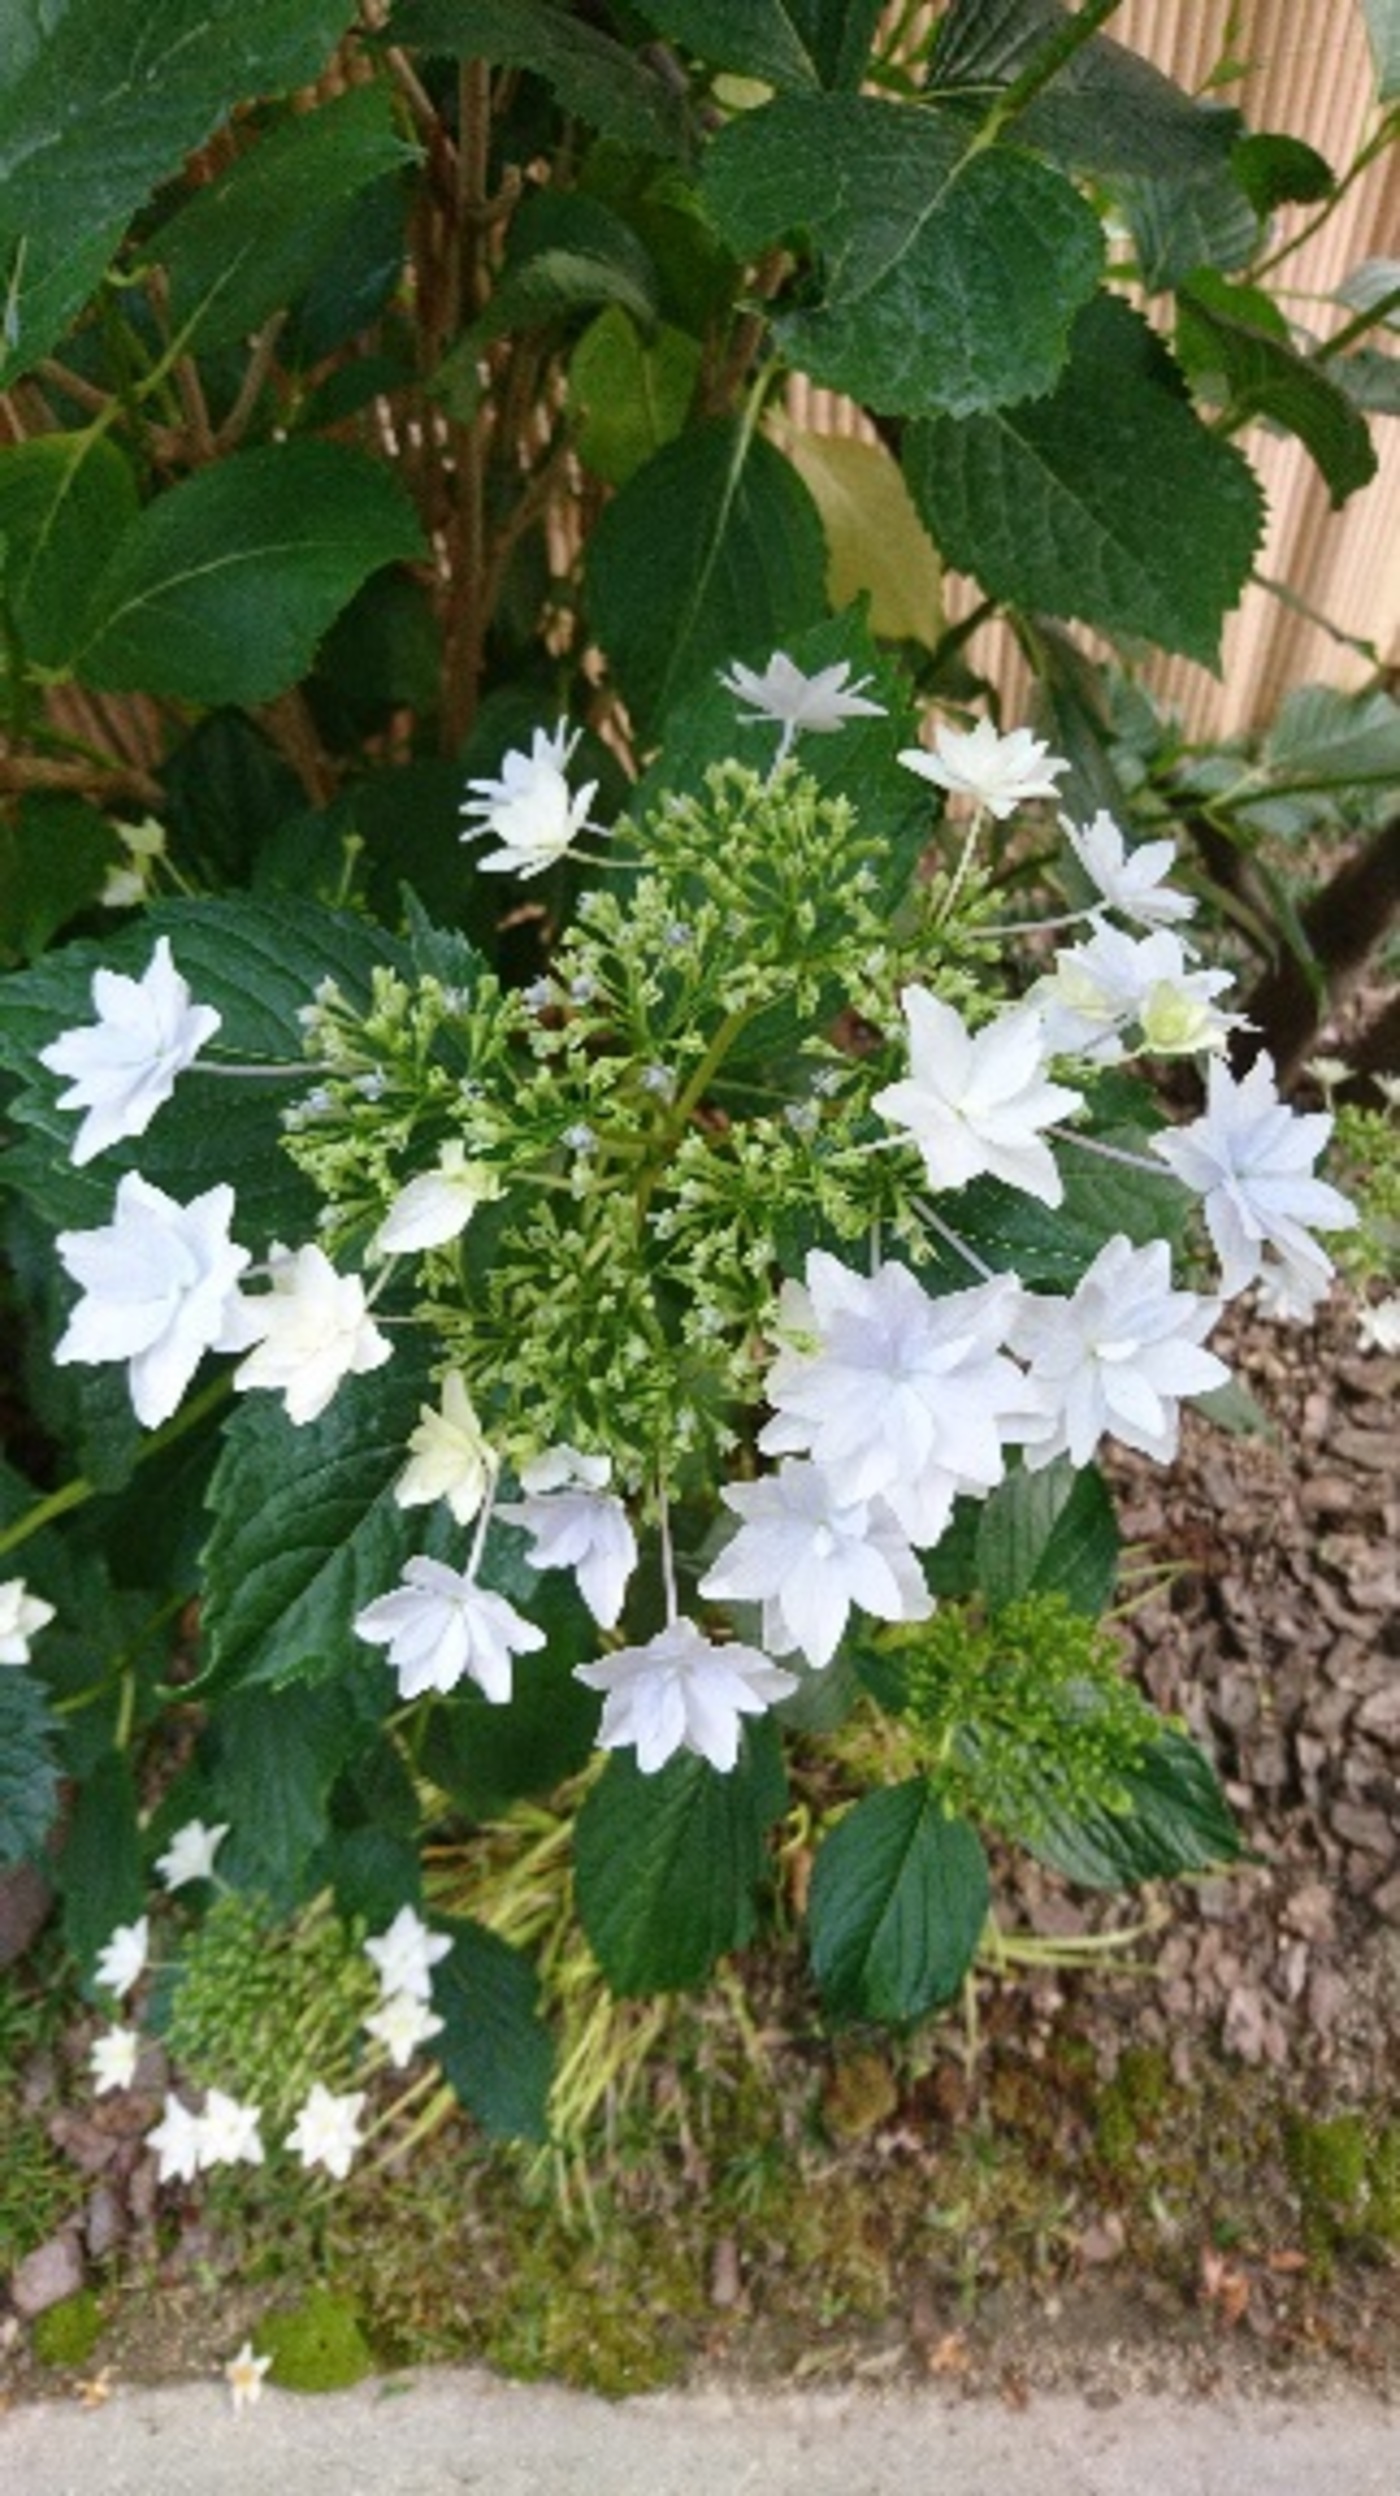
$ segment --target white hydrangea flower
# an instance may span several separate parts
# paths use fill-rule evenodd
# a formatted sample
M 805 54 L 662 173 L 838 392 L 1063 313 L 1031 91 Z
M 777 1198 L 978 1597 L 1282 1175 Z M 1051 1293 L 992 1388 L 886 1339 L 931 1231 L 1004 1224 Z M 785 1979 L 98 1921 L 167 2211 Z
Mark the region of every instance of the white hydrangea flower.
M 1376 1350 L 1388 1354 L 1400 1352 L 1400 1296 L 1391 1296 L 1381 1301 L 1361 1307 L 1358 1311 L 1358 1342 L 1363 1350 Z
M 496 1458 L 484 1435 L 461 1373 L 453 1370 L 443 1378 L 439 1407 L 421 1406 L 419 1420 L 407 1443 L 411 1460 L 394 1485 L 394 1499 L 400 1507 L 424 1505 L 445 1499 L 457 1524 L 466 1525 L 478 1514 L 496 1473 Z
M 95 2039 L 89 2051 L 88 2061 L 94 2082 L 95 2094 L 102 2095 L 111 2091 L 128 2091 L 133 2084 L 140 2051 L 140 2035 L 135 2029 L 114 2025 Z
M 654 1774 L 678 1751 L 694 1752 L 723 1774 L 732 1771 L 738 1759 L 740 1717 L 760 1714 L 798 1688 L 797 1677 L 775 1665 L 762 1651 L 735 1643 L 719 1646 L 704 1636 L 694 1623 L 681 1617 L 642 1645 L 621 1647 L 598 1661 L 574 1667 L 574 1678 L 606 1696 L 597 1742 L 603 1749 L 634 1748 L 641 1773 Z
M 89 1231 L 60 1233 L 55 1244 L 64 1269 L 84 1291 L 53 1354 L 58 1364 L 126 1361 L 133 1409 L 145 1428 L 155 1428 L 173 1416 L 206 1351 L 236 1350 L 248 1341 L 238 1280 L 251 1259 L 229 1236 L 235 1201 L 232 1187 L 219 1185 L 183 1206 L 133 1172 L 119 1182 L 112 1223 Z
M 357 1616 L 354 1625 L 357 1636 L 388 1648 L 388 1660 L 398 1673 L 400 1696 L 407 1701 L 431 1691 L 448 1692 L 469 1676 L 494 1704 L 510 1703 L 513 1654 L 536 1651 L 546 1645 L 544 1635 L 501 1596 L 481 1588 L 470 1575 L 421 1555 L 406 1563 L 398 1589 L 376 1599 Z
M 1048 1054 L 1074 1054 L 1100 1064 L 1114 1063 L 1125 1054 L 1121 1035 L 1135 1020 L 1141 1027 L 1145 1044 L 1156 1053 L 1166 1054 L 1218 1048 L 1240 1018 L 1223 1013 L 1212 1001 L 1233 983 L 1229 970 L 1189 970 L 1181 939 L 1165 928 L 1141 938 L 1102 924 L 1085 944 L 1058 950 L 1053 970 L 1033 985 L 1028 1002 L 1040 1011 Z
M 499 778 L 485 777 L 468 782 L 469 795 L 459 811 L 469 820 L 460 837 L 465 841 L 489 835 L 501 844 L 478 861 L 484 870 L 534 877 L 562 858 L 583 829 L 598 830 L 587 818 L 598 784 L 590 781 L 573 795 L 565 775 L 581 734 L 561 721 L 552 732 L 536 727 L 529 755 L 515 748 L 505 753 Z
M 1212 1062 L 1208 1072 L 1206 1113 L 1188 1125 L 1152 1137 L 1153 1149 L 1183 1183 L 1201 1197 L 1205 1221 L 1222 1268 L 1221 1295 L 1231 1299 L 1258 1279 L 1274 1258 L 1291 1281 L 1292 1296 L 1314 1305 L 1324 1294 L 1335 1268 L 1306 1225 L 1338 1230 L 1356 1223 L 1356 1210 L 1339 1191 L 1313 1174 L 1313 1164 L 1331 1135 L 1334 1120 L 1326 1113 L 1298 1114 L 1278 1096 L 1271 1057 L 1262 1053 L 1238 1082 L 1224 1063 Z
M 500 1196 L 500 1175 L 487 1164 L 469 1161 L 461 1141 L 447 1141 L 440 1151 L 437 1169 L 410 1180 L 396 1197 L 371 1246 L 375 1256 L 415 1253 L 446 1244 L 465 1229 L 479 1205 Z
M 297 2153 L 305 2170 L 320 2165 L 338 2182 L 348 2177 L 355 2155 L 365 2140 L 359 2123 L 366 2101 L 365 2091 L 336 2094 L 319 2081 L 313 2084 L 296 2117 L 285 2146 Z
M 901 999 L 909 1028 L 910 1075 L 874 1094 L 871 1106 L 882 1117 L 907 1131 L 921 1152 L 931 1184 L 937 1189 L 958 1188 L 985 1172 L 1053 1207 L 1063 1202 L 1063 1184 L 1052 1152 L 1039 1130 L 1081 1108 L 1083 1096 L 1045 1078 L 1047 1050 L 1038 1014 L 1024 1007 L 1012 1008 L 972 1035 L 956 1010 L 920 985 L 904 989 Z
M 418 2049 L 442 2031 L 446 2022 L 429 2008 L 427 2002 L 405 1991 L 390 1994 L 375 2012 L 367 2017 L 363 2024 L 367 2032 L 384 2046 L 394 2069 L 405 2070 Z
M 426 2005 L 431 1997 L 431 1969 L 451 1952 L 451 1936 L 433 1931 L 410 1905 L 404 1904 L 382 1934 L 368 1938 L 362 1948 L 378 1972 L 382 1995 L 386 2000 L 403 1996 Z
M 838 662 L 807 676 L 783 651 L 777 651 L 761 673 L 734 661 L 728 673 L 720 673 L 719 682 L 737 699 L 755 706 L 740 717 L 746 725 L 770 721 L 782 729 L 775 763 L 785 761 L 799 733 L 836 733 L 853 717 L 886 716 L 885 706 L 864 696 L 863 689 L 871 680 L 867 675 L 850 684 L 850 663 Z
M 613 1628 L 621 1614 L 626 1587 L 638 1560 L 635 1534 L 621 1499 L 604 1488 L 612 1472 L 609 1458 L 585 1456 L 565 1444 L 549 1450 L 522 1467 L 520 1482 L 528 1495 L 521 1501 L 500 1503 L 495 1514 L 535 1536 L 528 1559 L 535 1569 L 571 1568 L 586 1605 L 601 1627 Z
M 951 795 L 964 795 L 999 821 L 1008 819 L 1024 802 L 1057 796 L 1056 779 L 1069 768 L 1068 761 L 1051 755 L 1047 744 L 1022 727 L 1003 735 L 984 717 L 967 733 L 942 725 L 937 728 L 933 752 L 920 748 L 901 750 L 898 759 L 904 766 Z
M 261 2398 L 264 2377 L 272 2365 L 272 2355 L 255 2355 L 250 2341 L 246 2338 L 236 2355 L 223 2365 L 223 2374 L 229 2386 L 235 2415 Z
M 745 1522 L 700 1583 L 700 1593 L 708 1598 L 762 1602 L 764 1648 L 779 1656 L 797 1649 L 818 1670 L 829 1664 L 841 1640 L 853 1605 L 886 1622 L 927 1619 L 934 1605 L 907 1538 L 883 1501 L 840 1503 L 828 1475 L 809 1461 L 788 1458 L 771 1477 L 724 1487 L 722 1499 Z
M 203 2136 L 200 2118 L 172 2093 L 165 2096 L 162 2118 L 145 2136 L 147 2146 L 157 2153 L 159 2182 L 191 2181 L 201 2168 Z
M 1185 920 L 1196 912 L 1195 897 L 1173 890 L 1163 882 L 1176 864 L 1175 844 L 1169 839 L 1142 842 L 1129 850 L 1119 825 L 1107 811 L 1099 810 L 1088 825 L 1078 826 L 1061 813 L 1059 825 L 1082 870 L 1108 905 L 1138 925 L 1149 929 Z
M 221 1026 L 221 1015 L 211 1007 L 193 1004 L 187 983 L 175 968 L 168 939 L 162 935 L 140 980 L 102 968 L 93 975 L 92 995 L 98 1021 L 66 1031 L 38 1053 L 40 1062 L 53 1073 L 73 1079 L 57 1106 L 87 1112 L 72 1145 L 72 1161 L 80 1167 L 119 1140 L 143 1135 L 159 1108 L 170 1098 L 177 1078 Z
M 206 2093 L 204 2106 L 198 2118 L 198 2163 L 201 2171 L 225 2164 L 264 2164 L 265 2152 L 259 2129 L 261 2108 L 236 2099 L 220 2089 L 211 2087 Z
M 97 1958 L 94 1967 L 94 1983 L 119 1997 L 130 1991 L 144 1971 L 149 1951 L 149 1917 L 143 1916 L 132 1924 L 115 1928 Z
M 1029 1362 L 1032 1382 L 1045 1391 L 1047 1410 L 1042 1436 L 1026 1448 L 1025 1463 L 1036 1470 L 1066 1452 L 1076 1467 L 1087 1466 L 1105 1434 L 1162 1463 L 1172 1462 L 1178 1446 L 1180 1398 L 1206 1393 L 1228 1381 L 1225 1363 L 1201 1347 L 1219 1314 L 1219 1302 L 1171 1288 L 1170 1248 L 1159 1239 L 1137 1248 L 1120 1233 L 1101 1249 L 1070 1299 L 1025 1293 L 1012 1328 L 1012 1345 Z
M 31 1594 L 24 1579 L 16 1578 L 0 1583 L 0 1665 L 24 1666 L 30 1661 L 30 1640 L 56 1617 L 55 1608 L 41 1597 Z
M 270 1292 L 243 1301 L 245 1342 L 256 1338 L 255 1347 L 233 1375 L 238 1390 L 265 1388 L 282 1393 L 288 1418 L 298 1426 L 311 1422 L 328 1407 L 345 1376 L 373 1371 L 390 1358 L 393 1346 L 370 1317 L 362 1278 L 338 1274 L 321 1248 L 312 1243 L 293 1252 L 275 1243 L 269 1255 Z
M 758 1441 L 766 1454 L 808 1453 L 827 1475 L 842 1502 L 882 1498 L 913 1544 L 932 1546 L 946 1529 L 957 1493 L 985 1494 L 1004 1478 L 1004 1446 L 1025 1436 L 1037 1406 L 1021 1371 L 1002 1349 L 1021 1291 L 1013 1275 L 934 1299 L 902 1265 L 886 1262 L 871 1277 L 855 1273 L 825 1251 L 811 1252 L 804 1285 L 786 1284 L 780 1301 L 779 1333 L 784 1343 L 765 1381 L 765 1397 L 774 1410 Z
M 196 1818 L 175 1831 L 167 1850 L 156 1859 L 155 1869 L 167 1890 L 172 1892 L 190 1882 L 212 1878 L 214 1859 L 220 1845 L 229 1832 L 229 1823 L 208 1826 Z

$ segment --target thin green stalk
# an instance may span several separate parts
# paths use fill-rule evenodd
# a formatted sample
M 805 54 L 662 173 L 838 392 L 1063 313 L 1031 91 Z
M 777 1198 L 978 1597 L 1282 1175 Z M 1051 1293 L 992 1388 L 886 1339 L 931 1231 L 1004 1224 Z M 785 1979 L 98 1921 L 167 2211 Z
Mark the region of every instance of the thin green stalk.
M 1076 16 L 1060 28 L 999 97 L 978 132 L 977 145 L 984 146 L 997 139 L 1008 122 L 1023 111 L 1079 50 L 1092 40 L 1121 4 L 1121 0 L 1087 0 Z
M 101 1487 L 85 1476 L 77 1476 L 40 1498 L 30 1509 L 0 1532 L 0 1559 L 67 1513 L 100 1493 Z M 137 1469 L 155 1454 L 185 1435 L 231 1394 L 231 1379 L 226 1375 L 215 1380 L 168 1421 L 148 1436 L 134 1460 Z

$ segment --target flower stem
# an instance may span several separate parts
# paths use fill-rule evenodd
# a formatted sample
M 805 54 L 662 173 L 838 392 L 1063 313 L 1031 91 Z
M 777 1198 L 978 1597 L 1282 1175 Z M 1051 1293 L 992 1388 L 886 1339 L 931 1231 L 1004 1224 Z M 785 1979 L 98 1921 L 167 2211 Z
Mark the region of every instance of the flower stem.
M 1000 1279 L 996 1269 L 991 1266 L 949 1225 L 936 1212 L 926 1199 L 915 1199 L 915 1208 L 929 1227 L 975 1271 L 985 1280 L 992 1281 Z
M 0 1533 L 0 1559 L 62 1516 L 98 1494 L 100 1487 L 85 1476 L 76 1476 L 35 1502 L 33 1506 Z M 232 1390 L 229 1376 L 218 1378 L 162 1426 L 148 1436 L 134 1460 L 137 1467 L 187 1432 L 225 1400 Z
M 1164 1176 L 1164 1165 L 1159 1161 L 1107 1143 L 1100 1139 L 1060 1126 L 1050 1126 L 1046 1132 L 1059 1140 L 1076 1146 L 1094 1155 L 1157 1178 Z

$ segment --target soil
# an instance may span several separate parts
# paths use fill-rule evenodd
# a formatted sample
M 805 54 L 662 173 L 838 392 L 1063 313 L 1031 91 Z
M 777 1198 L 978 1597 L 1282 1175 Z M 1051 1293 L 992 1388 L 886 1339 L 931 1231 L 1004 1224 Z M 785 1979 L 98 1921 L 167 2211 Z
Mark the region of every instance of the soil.
M 1310 2391 L 1341 2375 L 1400 2392 L 1400 1534 L 1395 1401 L 1400 1358 L 1358 1350 L 1354 1307 L 1339 1293 L 1311 1328 L 1286 1332 L 1235 1318 L 1226 1351 L 1255 1406 L 1242 1433 L 1189 1416 L 1177 1467 L 1115 1462 L 1131 1601 L 1122 1626 L 1136 1674 L 1214 1756 L 1247 1842 L 1241 1869 L 1124 1901 L 1087 1899 L 1021 1859 L 997 1867 L 1006 1966 L 983 1973 L 965 2008 L 907 2041 L 825 2030 L 786 1953 L 754 1956 L 702 2003 L 678 2009 L 618 2083 L 594 2151 L 570 2170 L 530 2170 L 450 2123 L 302 2216 L 236 2191 L 158 2193 L 143 2141 L 166 2077 L 152 2049 L 135 2096 L 92 2102 L 81 2069 L 93 2021 L 79 2016 L 23 2068 L 14 2116 L 45 2143 L 55 2220 L 20 2271 L 0 2334 L 0 2398 L 61 2388 L 94 2402 L 113 2384 L 206 2371 L 316 2278 L 355 2308 L 378 2364 L 460 2356 L 626 2392 L 665 2380 L 886 2381 L 923 2377 L 1019 2405 L 1036 2390 L 1072 2386 L 1107 2404 L 1130 2389 Z M 93 2284 L 91 2348 L 37 2355 L 35 2312 L 86 2280 Z

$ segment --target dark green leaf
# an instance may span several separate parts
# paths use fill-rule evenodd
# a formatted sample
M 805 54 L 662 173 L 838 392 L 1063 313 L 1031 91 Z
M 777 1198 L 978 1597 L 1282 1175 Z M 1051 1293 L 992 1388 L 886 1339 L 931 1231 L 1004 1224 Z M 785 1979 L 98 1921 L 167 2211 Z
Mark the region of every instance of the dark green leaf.
M 937 417 L 909 427 L 904 460 L 914 498 L 948 562 L 973 573 L 992 596 L 1092 625 L 1107 633 L 1146 638 L 1212 665 L 1217 661 L 1222 621 L 1246 582 L 1263 524 L 1263 496 L 1243 455 L 1210 433 L 1191 410 L 1175 365 L 1138 315 L 1123 302 L 1104 297 L 1080 314 L 1066 378 L 1049 399 L 956 423 Z
M 1073 317 L 1092 292 L 1103 260 L 1101 226 L 1066 178 L 1016 148 L 974 146 L 956 116 L 861 97 L 791 96 L 731 122 L 706 159 L 704 190 L 721 232 L 736 250 L 752 253 L 798 228 L 808 228 L 825 265 L 826 293 L 820 307 L 782 313 L 774 325 L 786 351 L 810 376 L 886 413 L 918 413 L 936 407 L 955 417 L 1041 395 L 1063 369 Z
M 435 1924 L 452 1933 L 452 1949 L 433 1974 L 433 2004 L 445 2024 L 432 2049 L 458 2097 L 492 2137 L 541 2141 L 548 2136 L 548 2099 L 554 2070 L 551 2039 L 536 2011 L 537 1981 L 525 1957 L 476 1921 L 435 1919 Z
M 1259 322 L 1253 289 L 1232 287 L 1213 272 L 1203 269 L 1179 293 L 1178 351 L 1189 372 L 1220 377 L 1231 417 L 1240 421 L 1262 419 L 1294 433 L 1304 444 L 1326 482 L 1334 508 L 1374 477 L 1377 463 L 1366 421 L 1324 369 L 1298 353 L 1287 339 Z
M 591 620 L 638 724 L 652 732 L 682 693 L 735 657 L 764 659 L 797 628 L 815 622 L 825 611 L 825 547 L 816 509 L 792 466 L 771 445 L 736 422 L 690 431 L 639 469 L 606 510 L 592 542 L 587 585 Z
M 1281 781 L 1316 779 L 1344 789 L 1348 783 L 1390 774 L 1400 784 L 1400 704 L 1386 691 L 1351 693 L 1321 684 L 1300 687 L 1286 696 L 1262 746 L 1262 758 Z
M 1378 101 L 1386 104 L 1400 95 L 1400 0 L 1362 0 L 1375 70 Z
M 399 480 L 386 465 L 336 444 L 294 440 L 238 453 L 174 486 L 139 515 L 100 574 L 66 658 L 82 682 L 108 689 L 148 691 L 195 702 L 255 704 L 273 699 L 307 671 L 321 637 L 366 577 L 385 563 L 415 558 L 424 550 L 417 520 Z
M 703 360 L 700 345 L 687 332 L 665 323 L 645 338 L 624 309 L 615 305 L 602 312 L 579 339 L 569 363 L 569 395 L 577 419 L 577 449 L 586 466 L 608 483 L 618 487 L 682 431 Z
M 1131 231 L 1140 281 L 1149 293 L 1175 288 L 1200 267 L 1231 270 L 1245 266 L 1259 249 L 1264 226 L 1228 158 L 1215 169 L 1177 179 L 1164 176 L 1117 179 L 1114 186 L 1115 205 Z
M 977 1581 L 992 1612 L 999 1612 L 1024 1595 L 1060 1593 L 1074 1611 L 1097 1619 L 1108 1606 L 1116 1581 L 1119 1546 L 1113 1503 L 1100 1473 L 1093 1466 L 1078 1472 L 1063 1457 L 1040 1471 L 1019 1470 L 1010 1474 L 983 1505 L 977 1540 Z
M 979 1838 L 965 1822 L 947 1817 L 933 1787 L 919 1778 L 861 1798 L 826 1840 L 816 1859 L 809 1901 L 810 1948 L 814 1973 L 827 2006 L 836 2017 L 908 2024 L 955 1997 L 971 1963 L 988 1913 L 989 1885 L 986 1860 Z
M 433 1710 L 423 1747 L 422 1768 L 468 1817 L 480 1821 L 495 1818 L 520 1799 L 546 1793 L 583 1768 L 594 1746 L 599 1718 L 598 1699 L 573 1678 L 573 1665 L 596 1653 L 596 1639 L 579 1626 L 577 1604 L 569 1604 L 570 1621 L 562 1631 L 550 1616 L 561 1608 L 549 1579 L 545 1579 L 530 1603 L 530 1617 L 551 1636 L 549 1648 L 524 1660 L 516 1673 L 513 1697 L 508 1707 L 493 1706 L 468 1689 Z
M 623 1996 L 682 1989 L 703 1983 L 718 1957 L 749 1942 L 757 1926 L 756 1897 L 768 1869 L 766 1831 L 786 1805 L 786 1785 L 777 1738 L 770 1722 L 749 1725 L 737 1767 L 725 1776 L 691 1753 L 677 1754 L 657 1773 L 643 1776 L 628 1753 L 612 1757 L 579 1814 L 575 1832 L 575 1894 L 584 1931 L 613 1992 Z
M 340 1770 L 364 1743 L 373 1715 L 367 1684 L 380 1681 L 370 1665 L 343 1659 L 350 1666 L 335 1683 L 320 1687 L 257 1688 L 232 1692 L 221 1699 L 212 1728 L 208 1780 L 212 1806 L 232 1825 L 219 1871 L 237 1887 L 267 1894 L 275 1907 L 293 1906 L 302 1895 L 304 1871 L 328 1837 L 330 1791 Z
M 355 197 L 378 177 L 411 161 L 414 151 L 395 126 L 388 80 L 353 86 L 309 111 L 295 111 L 237 156 L 148 239 L 145 255 L 167 270 L 171 328 L 202 352 L 243 339 L 302 292 L 342 236 Z
M 306 799 L 300 781 L 262 731 L 240 711 L 218 710 L 202 718 L 176 746 L 162 767 L 171 857 L 178 871 L 197 887 L 239 885 L 248 881 L 268 840 L 285 821 L 303 811 Z
M 46 667 L 60 664 L 79 628 L 95 578 L 138 512 L 137 492 L 129 462 L 107 436 L 90 432 L 43 434 L 0 450 L 0 563 L 13 624 L 27 661 Z
M 1149 60 L 1100 32 L 1073 54 L 1015 119 L 1018 137 L 1075 170 L 1107 174 L 1160 174 L 1172 177 L 1220 166 L 1240 128 L 1239 115 L 1200 104 Z M 1057 0 L 956 0 L 940 21 L 928 71 L 929 91 L 965 97 L 981 109 L 1037 61 L 1072 16 Z
M 664 34 L 715 67 L 780 88 L 855 88 L 861 80 L 883 0 L 641 0 L 642 14 Z
M 1032 1853 L 1068 1878 L 1088 1886 L 1115 1888 L 1149 1879 L 1168 1878 L 1237 1861 L 1241 1852 L 1240 1838 L 1215 1776 L 1206 1759 L 1185 1736 L 1166 1728 L 1156 1737 L 1138 1763 L 1120 1771 L 1126 1801 L 1121 1813 L 1100 1804 L 1070 1810 L 1053 1794 L 1047 1796 L 1045 1815 L 1025 1836 Z
M 136 1920 L 146 1907 L 146 1896 L 139 1835 L 136 1792 L 130 1761 L 125 1752 L 110 1750 L 86 1776 L 79 1787 L 57 1864 L 65 1942 L 89 1978 L 94 1958 L 118 1925 Z
M 58 1793 L 58 1770 L 52 1743 L 54 1729 L 41 1683 L 28 1670 L 0 1670 L 0 1869 L 39 1858 L 55 1827 Z
M 315 78 L 355 11 L 348 0 L 163 0 L 158 9 L 132 5 L 128 0 L 46 0 L 41 10 L 11 1 L 4 14 L 5 83 L 0 90 L 0 293 L 5 299 L 0 376 L 7 383 L 48 351 L 91 293 L 132 214 L 237 103 Z
M 1250 133 L 1236 142 L 1231 159 L 1233 172 L 1259 215 L 1266 215 L 1277 206 L 1293 202 L 1310 203 L 1328 197 L 1335 187 L 1335 177 L 1325 159 L 1305 141 L 1285 132 Z
M 563 107 L 601 131 L 652 154 L 667 156 L 686 152 L 688 114 L 683 100 L 665 78 L 614 38 L 551 0 L 401 0 L 387 31 L 395 42 L 465 59 L 479 57 L 536 73 L 550 84 Z
M 111 828 L 92 806 L 77 798 L 43 791 L 25 796 L 11 815 L 0 820 L 0 954 L 34 960 L 69 919 L 96 900 L 119 854 Z
M 1109 1237 L 1121 1231 L 1138 1246 L 1156 1238 L 1180 1239 L 1191 1200 L 1187 1192 L 1164 1168 L 1161 1180 L 1065 1145 L 1062 1158 L 1064 1201 L 1054 1212 L 996 1181 L 981 1178 L 959 1193 L 949 1214 L 959 1234 L 1000 1270 L 1013 1270 L 1027 1283 L 1073 1288 Z M 1137 1130 L 1114 1131 L 1103 1139 L 1140 1152 L 1144 1138 Z

